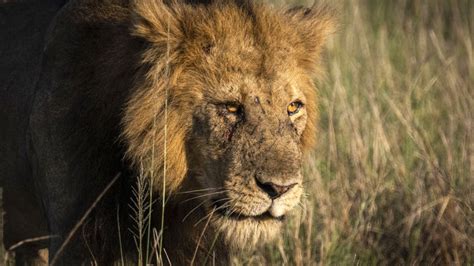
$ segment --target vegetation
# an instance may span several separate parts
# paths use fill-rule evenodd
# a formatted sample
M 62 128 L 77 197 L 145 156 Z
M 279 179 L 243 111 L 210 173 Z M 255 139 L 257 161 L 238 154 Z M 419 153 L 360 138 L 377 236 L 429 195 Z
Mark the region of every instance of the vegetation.
M 319 86 L 321 118 L 320 122 L 319 145 L 307 169 L 307 196 L 301 214 L 291 220 L 285 234 L 274 246 L 261 249 L 248 259 L 235 260 L 239 263 L 285 263 L 298 265 L 413 264 L 473 265 L 474 261 L 474 91 L 474 52 L 473 48 L 474 14 L 474 2 L 467 0 L 402 1 L 348 0 L 340 4 L 342 26 L 329 45 L 325 58 L 327 77 Z
M 434 0 L 430 1 L 408 0 L 388 1 L 366 0 L 340 0 L 341 26 L 339 31 L 329 43 L 324 60 L 327 77 L 319 84 L 320 120 L 319 145 L 306 168 L 306 196 L 299 212 L 289 219 L 288 224 L 279 240 L 250 254 L 234 259 L 234 264 L 348 265 L 423 264 L 472 265 L 474 261 L 474 54 L 472 37 L 474 32 L 474 0 Z M 144 223 L 138 230 L 140 241 L 143 236 Z M 302 2 L 287 0 L 289 4 Z M 159 238 L 154 231 L 153 240 Z

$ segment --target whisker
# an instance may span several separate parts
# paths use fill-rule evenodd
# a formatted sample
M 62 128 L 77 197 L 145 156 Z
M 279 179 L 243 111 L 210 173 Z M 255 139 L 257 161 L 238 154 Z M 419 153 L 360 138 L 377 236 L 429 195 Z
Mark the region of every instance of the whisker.
M 217 188 L 205 188 L 201 189 L 191 190 L 176 192 L 175 194 L 187 194 L 191 193 L 207 191 L 211 190 L 215 190 L 224 189 L 223 187 L 219 187 Z
M 217 207 L 216 210 L 219 210 L 230 207 L 230 205 L 234 200 L 229 199 L 231 198 L 227 198 L 225 199 L 228 201 L 223 204 Z M 217 202 L 219 201 L 214 201 Z
M 193 200 L 196 199 L 209 196 L 214 195 L 221 194 L 227 192 L 227 191 L 223 190 L 225 191 L 222 191 L 212 192 L 196 196 L 183 200 L 181 203 L 185 203 Z
M 206 219 L 211 215 L 213 215 L 214 212 L 224 208 L 226 208 L 230 206 L 230 202 L 232 201 L 229 201 L 218 207 L 214 207 L 213 212 L 210 212 L 210 213 L 206 215 L 195 223 L 194 226 L 195 227 L 201 222 Z
M 203 201 L 186 214 L 182 220 L 183 223 L 187 218 L 188 217 L 196 210 L 204 204 L 205 202 Z
M 187 218 L 190 215 L 196 210 L 204 204 L 205 203 L 204 201 L 202 202 L 195 207 L 189 212 L 186 214 L 182 221 L 184 222 Z M 228 200 L 228 198 L 224 198 L 222 199 L 216 200 L 215 202 L 223 201 L 224 200 Z
M 240 196 L 232 201 L 233 202 L 228 202 L 230 203 L 234 203 L 230 209 L 230 212 L 225 214 L 227 215 L 225 216 L 229 217 L 235 213 L 236 213 L 236 209 L 235 208 L 237 204 L 243 197 L 242 195 Z M 240 213 L 239 212 L 238 217 L 240 217 Z

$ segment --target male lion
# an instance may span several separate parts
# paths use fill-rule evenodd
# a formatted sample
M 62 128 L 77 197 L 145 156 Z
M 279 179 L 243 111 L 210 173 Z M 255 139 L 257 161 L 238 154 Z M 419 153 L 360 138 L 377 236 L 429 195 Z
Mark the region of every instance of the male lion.
M 101 265 L 135 253 L 134 235 L 129 232 L 136 225 L 129 208 L 136 202 L 137 180 L 147 179 L 154 196 L 151 226 L 159 231 L 163 229 L 163 253 L 174 264 L 214 262 L 225 265 L 233 251 L 267 241 L 277 234 L 285 215 L 298 204 L 303 188 L 301 167 L 304 154 L 313 147 L 317 109 L 313 78 L 317 73 L 318 57 L 324 41 L 333 28 L 332 14 L 322 7 L 282 9 L 242 0 L 189 1 L 181 0 L 142 0 L 129 3 L 124 0 L 78 0 L 69 2 L 57 12 L 60 3 L 43 4 L 27 14 L 28 7 L 16 9 L 18 4 L 9 4 L 0 9 L 6 16 L 2 23 L 18 23 L 9 26 L 13 31 L 2 30 L 2 58 L 0 99 L 1 103 L 1 177 L 4 181 L 5 219 L 5 245 L 16 248 L 18 261 L 38 262 L 37 249 L 48 247 L 50 264 L 75 265 L 94 261 Z M 48 236 L 47 246 L 39 241 L 28 241 L 19 246 L 12 246 L 23 239 Z M 163 228 L 161 224 L 163 197 L 165 201 Z M 29 24 L 17 17 L 29 18 L 35 25 Z

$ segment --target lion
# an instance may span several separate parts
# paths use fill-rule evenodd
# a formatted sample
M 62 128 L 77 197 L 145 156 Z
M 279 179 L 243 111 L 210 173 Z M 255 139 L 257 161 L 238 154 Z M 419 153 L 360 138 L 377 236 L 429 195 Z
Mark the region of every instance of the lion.
M 324 43 L 335 27 L 333 11 L 323 6 L 284 8 L 243 0 L 213 0 L 209 1 L 161 0 L 119 1 L 76 0 L 50 12 L 35 45 L 37 49 L 28 51 L 35 60 L 18 59 L 12 63 L 32 67 L 27 72 L 15 72 L 17 82 L 6 83 L 2 98 L 2 158 L 12 158 L 11 163 L 0 164 L 5 182 L 5 243 L 8 248 L 26 238 L 43 240 L 26 244 L 16 251 L 30 261 L 48 263 L 48 258 L 40 257 L 46 248 L 49 252 L 49 264 L 72 265 L 88 263 L 109 264 L 125 255 L 136 260 L 136 238 L 129 230 L 135 225 L 131 214 L 137 190 L 137 180 L 145 180 L 153 199 L 150 225 L 164 237 L 159 249 L 166 255 L 165 264 L 204 264 L 208 261 L 226 265 L 233 253 L 265 243 L 277 236 L 287 214 L 298 205 L 304 188 L 302 165 L 316 140 L 317 102 L 314 80 L 319 75 L 320 55 Z M 35 210 L 29 216 L 17 210 Z

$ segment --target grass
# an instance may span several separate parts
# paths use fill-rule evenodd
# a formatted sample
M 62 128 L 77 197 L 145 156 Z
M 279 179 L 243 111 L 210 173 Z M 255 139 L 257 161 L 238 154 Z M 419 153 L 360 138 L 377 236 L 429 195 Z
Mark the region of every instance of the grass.
M 282 236 L 272 244 L 261 248 L 248 256 L 233 259 L 234 264 L 348 265 L 423 264 L 474 265 L 474 90 L 474 52 L 472 40 L 474 28 L 474 2 L 467 0 L 436 0 L 428 1 L 410 0 L 388 1 L 366 0 L 340 0 L 341 28 L 330 42 L 324 56 L 327 77 L 318 84 L 321 116 L 318 146 L 305 169 L 306 177 L 306 196 L 300 211 L 290 218 Z M 155 231 L 152 237 L 156 243 L 160 237 Z M 144 235 L 142 228 L 137 232 L 141 239 Z
M 474 261 L 474 107 L 474 59 L 472 38 L 474 29 L 474 2 L 459 0 L 410 1 L 343 0 L 341 4 L 342 25 L 339 32 L 330 42 L 325 55 L 326 79 L 319 83 L 320 120 L 319 145 L 306 170 L 307 180 L 305 206 L 300 214 L 292 219 L 283 236 L 273 246 L 263 248 L 248 259 L 235 259 L 236 263 L 260 264 L 285 263 L 298 265 L 415 264 L 473 265 Z

